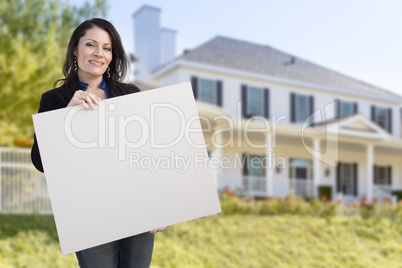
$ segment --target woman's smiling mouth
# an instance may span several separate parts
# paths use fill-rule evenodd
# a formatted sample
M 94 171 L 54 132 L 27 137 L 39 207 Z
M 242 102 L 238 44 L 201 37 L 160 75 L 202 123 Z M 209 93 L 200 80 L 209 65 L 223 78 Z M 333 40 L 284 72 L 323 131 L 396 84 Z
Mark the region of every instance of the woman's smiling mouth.
M 97 67 L 99 67 L 103 65 L 104 64 L 96 61 L 89 61 L 91 64 Z

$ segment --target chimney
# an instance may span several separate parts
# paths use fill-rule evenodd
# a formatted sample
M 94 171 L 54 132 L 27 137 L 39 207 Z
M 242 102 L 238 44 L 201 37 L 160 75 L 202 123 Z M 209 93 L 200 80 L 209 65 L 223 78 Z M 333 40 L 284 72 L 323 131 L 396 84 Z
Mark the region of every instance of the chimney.
M 137 59 L 136 68 L 136 79 L 147 83 L 150 79 L 150 73 L 155 69 L 159 67 L 161 58 L 160 51 L 160 15 L 161 9 L 145 5 L 133 14 L 134 21 L 135 55 Z
M 164 28 L 162 29 L 161 30 L 161 65 L 162 65 L 168 62 L 174 58 L 176 54 L 176 31 L 174 30 Z
M 176 41 L 175 42 L 176 31 L 168 29 L 161 29 L 160 22 L 160 17 L 161 9 L 152 6 L 144 5 L 133 14 L 134 24 L 135 52 L 135 56 L 137 60 L 135 68 L 136 70 L 136 80 L 144 82 L 152 83 L 152 78 L 151 73 L 163 64 L 175 57 Z

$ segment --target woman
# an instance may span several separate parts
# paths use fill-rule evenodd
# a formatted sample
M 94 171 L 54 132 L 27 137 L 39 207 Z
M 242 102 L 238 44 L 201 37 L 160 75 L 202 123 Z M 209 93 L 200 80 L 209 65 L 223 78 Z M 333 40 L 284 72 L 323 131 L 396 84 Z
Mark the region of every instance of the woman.
M 62 82 L 61 86 L 48 91 L 43 94 L 40 102 L 39 113 L 66 107 L 80 105 L 84 106 L 87 110 L 94 109 L 100 100 L 137 92 L 140 90 L 134 85 L 121 83 L 127 71 L 128 61 L 118 33 L 112 24 L 104 19 L 95 18 L 83 22 L 74 31 L 70 39 L 63 68 L 64 79 L 56 80 L 54 87 L 58 82 Z M 164 227 L 152 231 L 77 252 L 76 254 L 80 267 L 100 267 L 104 268 L 119 267 L 149 267 L 151 262 L 154 239 L 154 233 L 168 229 Z M 37 141 L 35 135 L 34 143 L 31 153 L 31 158 L 34 165 L 39 171 L 44 172 Z

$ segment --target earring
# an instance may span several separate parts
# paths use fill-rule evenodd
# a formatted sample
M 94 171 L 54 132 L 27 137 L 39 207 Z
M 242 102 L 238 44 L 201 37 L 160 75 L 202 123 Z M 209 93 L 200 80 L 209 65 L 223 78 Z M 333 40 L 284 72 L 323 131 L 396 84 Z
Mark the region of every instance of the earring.
M 74 71 L 77 72 L 77 59 L 78 58 L 74 57 Z
M 107 74 L 110 79 L 110 67 L 108 65 L 107 70 Z

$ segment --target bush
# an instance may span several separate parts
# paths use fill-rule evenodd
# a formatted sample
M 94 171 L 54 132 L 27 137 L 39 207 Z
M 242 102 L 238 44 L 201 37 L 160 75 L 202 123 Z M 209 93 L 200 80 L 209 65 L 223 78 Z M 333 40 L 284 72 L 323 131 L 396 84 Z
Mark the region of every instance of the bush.
M 374 198 L 370 203 L 363 198 L 360 202 L 344 205 L 339 202 L 334 202 L 330 200 L 324 195 L 319 199 L 311 199 L 307 200 L 291 193 L 287 198 L 274 198 L 256 199 L 252 197 L 240 197 L 230 190 L 225 190 L 220 194 L 220 198 L 222 213 L 226 215 L 240 214 L 243 215 L 247 214 L 258 215 L 293 215 L 321 217 L 325 218 L 335 216 L 360 216 L 365 219 L 370 218 L 379 218 L 402 219 L 402 200 L 396 205 L 392 205 L 391 200 L 386 198 L 380 202 Z
M 324 198 L 326 197 L 328 199 L 333 199 L 331 198 L 332 196 L 332 187 L 330 186 L 321 186 L 319 187 L 318 188 L 319 195 L 322 199 L 324 196 Z
M 397 196 L 397 200 L 399 201 L 402 200 L 402 191 L 393 191 L 392 194 L 393 195 Z

